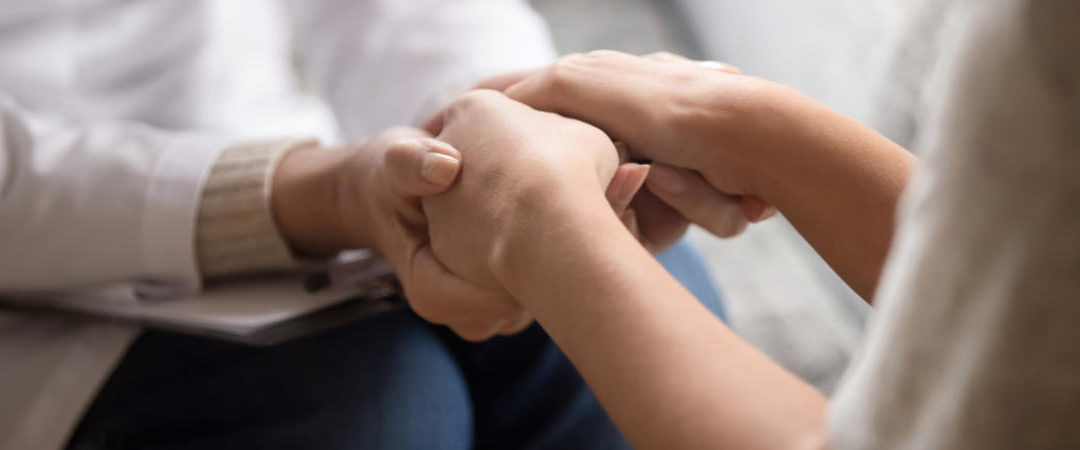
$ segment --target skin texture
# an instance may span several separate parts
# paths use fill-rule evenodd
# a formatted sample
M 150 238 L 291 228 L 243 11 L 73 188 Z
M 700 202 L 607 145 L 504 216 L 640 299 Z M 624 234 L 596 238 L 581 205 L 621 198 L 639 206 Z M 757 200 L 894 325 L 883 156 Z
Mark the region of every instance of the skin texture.
M 422 129 L 396 128 L 344 148 L 331 150 L 314 147 L 293 151 L 280 161 L 274 176 L 271 200 L 272 211 L 283 235 L 298 254 L 310 257 L 329 257 L 344 249 L 372 249 L 384 256 L 398 275 L 410 305 L 420 316 L 434 323 L 446 325 L 467 341 L 482 341 L 495 335 L 518 333 L 532 322 L 531 316 L 502 289 L 486 289 L 464 280 L 450 272 L 434 257 L 429 244 L 426 219 L 419 206 L 419 196 L 442 192 L 454 183 L 460 170 L 461 153 L 448 144 L 432 139 Z M 423 175 L 432 173 L 432 164 L 432 160 L 442 171 L 435 170 L 437 182 L 428 181 Z
M 864 126 L 785 87 L 770 82 L 684 61 L 632 57 L 610 51 L 567 57 L 505 89 L 506 97 L 531 105 L 531 109 L 492 92 L 467 96 L 444 114 L 440 138 L 460 149 L 468 163 L 460 183 L 445 193 L 424 198 L 434 252 L 449 270 L 478 285 L 504 289 L 534 316 L 571 359 L 635 448 L 821 448 L 826 445 L 825 398 L 737 337 L 710 314 L 655 262 L 607 205 L 604 192 L 616 163 L 604 138 L 569 117 L 585 120 L 626 146 L 632 156 L 653 161 L 647 184 L 655 197 L 684 216 L 708 223 L 738 223 L 727 212 L 736 199 L 756 198 L 781 210 L 858 293 L 870 298 L 892 237 L 893 210 L 915 162 L 906 152 Z
M 578 368 L 627 437 L 639 448 L 788 447 L 814 442 L 823 428 L 824 397 L 779 367 L 730 332 L 673 279 L 638 242 L 608 205 L 604 192 L 618 165 L 617 151 L 604 133 L 592 126 L 552 114 L 539 112 L 493 91 L 475 91 L 448 108 L 440 138 L 462 150 L 465 161 L 460 182 L 445 193 L 423 198 L 423 207 L 431 225 L 432 249 L 449 270 L 480 286 L 504 288 L 532 312 Z M 783 426 L 771 428 L 775 417 L 785 417 Z
M 691 217 L 671 206 L 677 204 L 661 198 L 665 192 L 655 189 L 651 182 L 648 189 L 641 189 L 640 177 L 648 176 L 648 170 L 628 162 L 632 152 L 624 142 L 615 142 L 623 165 L 619 167 L 609 187 L 609 200 L 624 223 L 647 249 L 654 253 L 662 251 L 677 241 L 684 235 L 692 221 L 720 237 L 733 237 L 745 230 L 749 224 L 767 219 L 778 212 L 772 206 L 753 196 L 730 196 L 714 190 L 707 192 L 715 199 L 707 213 Z M 485 89 L 503 91 L 528 78 L 544 73 L 548 68 L 532 68 L 499 75 L 480 81 L 473 89 Z M 704 67 L 709 70 L 728 73 L 740 73 L 736 67 L 719 63 L 710 63 L 704 66 L 678 55 L 662 52 L 646 56 L 647 59 Z M 440 113 L 429 119 L 421 128 L 436 136 L 442 131 L 444 114 Z M 611 196 L 617 192 L 626 193 L 633 189 L 635 193 L 628 201 Z M 690 182 L 697 175 L 689 174 Z
M 491 282 L 486 289 L 449 272 L 431 251 L 426 217 L 420 207 L 420 197 L 441 193 L 456 182 L 462 166 L 461 155 L 453 146 L 432 138 L 420 129 L 402 127 L 388 130 L 378 135 L 343 148 L 330 150 L 315 146 L 294 151 L 285 156 L 276 169 L 272 187 L 271 208 L 280 231 L 298 255 L 313 258 L 330 257 L 345 249 L 372 249 L 384 256 L 393 267 L 401 282 L 410 305 L 417 314 L 433 323 L 446 325 L 461 337 L 470 341 L 484 341 L 498 334 L 515 334 L 530 325 L 533 318 L 504 290 Z M 640 236 L 630 208 L 648 173 L 648 166 L 626 164 L 615 169 L 607 197 L 613 212 L 634 227 L 634 236 Z M 666 222 L 659 227 L 667 227 L 665 242 L 656 246 L 668 246 L 681 235 L 686 225 L 673 232 Z M 432 162 L 437 168 L 435 181 L 427 180 L 424 175 L 432 175 Z
M 433 247 L 440 260 L 452 271 L 481 286 L 496 288 L 502 285 L 492 272 L 490 258 L 477 255 L 494 255 L 501 244 L 497 238 L 520 226 L 518 209 L 531 203 L 541 202 L 549 191 L 556 189 L 573 193 L 598 192 L 604 204 L 604 193 L 615 174 L 619 161 L 614 144 L 598 129 L 582 122 L 565 119 L 554 114 L 538 112 L 489 89 L 469 92 L 445 111 L 446 124 L 438 138 L 452 145 L 471 149 L 459 184 L 444 194 L 425 198 L 423 202 L 424 211 L 430 218 L 438 218 L 439 226 L 430 228 Z M 461 209 L 469 204 L 467 212 Z
M 628 144 L 636 157 L 652 159 L 654 167 L 648 183 L 649 190 L 687 217 L 703 223 L 738 223 L 720 208 L 731 203 L 731 196 L 753 196 L 777 207 L 852 288 L 866 299 L 871 299 L 892 238 L 896 201 L 910 177 L 916 160 L 908 152 L 857 121 L 824 107 L 793 89 L 754 77 L 712 69 L 706 66 L 630 56 L 615 52 L 603 51 L 566 57 L 505 90 L 508 96 L 538 109 L 584 120 L 597 126 L 616 139 Z
M 698 64 L 602 52 L 568 57 L 509 86 L 504 94 L 484 89 L 467 94 L 442 114 L 438 138 L 459 152 L 463 161 L 457 183 L 440 193 L 392 192 L 400 202 L 387 201 L 377 185 L 395 185 L 365 171 L 388 174 L 387 158 L 357 157 L 353 165 L 339 161 L 332 166 L 348 168 L 335 183 L 336 209 L 370 201 L 384 206 L 363 211 L 352 220 L 330 213 L 330 221 L 308 220 L 327 229 L 340 229 L 393 255 L 392 242 L 423 242 L 403 247 L 406 262 L 428 254 L 433 266 L 402 265 L 399 270 L 434 267 L 468 287 L 509 297 L 537 320 L 569 356 L 623 432 L 637 448 L 819 448 L 825 446 L 825 398 L 733 334 L 663 270 L 625 225 L 625 212 L 611 208 L 629 197 L 613 181 L 645 172 L 640 166 L 620 165 L 619 151 L 611 139 L 627 144 L 624 153 L 654 161 L 647 182 L 656 199 L 686 217 L 714 223 L 739 221 L 714 209 L 742 208 L 750 197 L 777 207 L 864 298 L 872 293 L 892 236 L 893 210 L 915 162 L 907 153 L 867 128 L 780 85 Z M 303 202 L 283 201 L 280 224 L 305 223 L 291 208 Z M 334 238 L 311 239 L 312 249 L 334 248 Z M 364 224 L 365 220 L 398 220 L 402 226 Z M 323 206 L 309 205 L 298 213 L 318 216 Z M 309 234 L 296 229 L 294 242 L 308 242 Z M 387 237 L 385 228 L 410 237 L 396 240 Z M 423 227 L 407 219 L 424 217 Z M 461 310 L 451 307 L 432 316 Z

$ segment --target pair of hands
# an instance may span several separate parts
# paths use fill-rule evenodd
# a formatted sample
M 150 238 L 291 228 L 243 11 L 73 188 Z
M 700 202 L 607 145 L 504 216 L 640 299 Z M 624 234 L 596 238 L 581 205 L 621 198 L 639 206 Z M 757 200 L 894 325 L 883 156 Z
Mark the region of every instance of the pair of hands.
M 441 194 L 457 184 L 473 185 L 481 181 L 470 175 L 458 183 L 464 157 L 455 147 L 418 128 L 401 127 L 387 130 L 372 138 L 335 150 L 312 147 L 294 150 L 283 158 L 274 175 L 272 209 L 279 228 L 296 253 L 313 258 L 329 257 L 348 247 L 372 249 L 384 256 L 396 271 L 412 309 L 425 320 L 447 326 L 466 341 L 483 341 L 497 334 L 510 335 L 521 331 L 533 322 L 531 316 L 490 277 L 478 276 L 479 270 L 460 270 L 465 253 L 453 259 L 460 269 L 452 272 L 435 253 L 431 244 L 427 216 L 420 200 Z M 645 181 L 647 166 L 628 164 L 619 167 L 620 184 L 612 184 L 607 196 L 613 212 L 625 218 L 632 200 Z M 586 124 L 543 113 L 543 120 L 531 123 L 532 138 L 542 141 L 541 133 L 554 132 L 567 126 L 591 133 L 609 148 L 609 157 L 618 158 L 610 140 Z M 469 151 L 469 167 L 488 172 L 498 171 L 491 162 L 526 162 L 506 155 L 519 153 L 510 147 L 502 151 Z M 664 241 L 673 241 L 682 235 L 687 225 L 674 221 L 661 229 Z M 479 126 L 473 122 L 491 120 L 472 115 L 468 124 L 455 123 L 454 132 L 470 134 L 464 127 Z M 464 111 L 474 97 L 484 97 L 489 94 L 468 95 L 454 105 L 450 111 Z M 517 112 L 539 113 L 502 97 Z M 473 228 L 468 234 L 475 237 L 490 236 L 488 232 Z M 496 120 L 477 131 L 499 130 Z M 514 122 L 528 124 L 533 118 L 518 115 Z M 568 163 L 591 165 L 586 157 Z M 452 194 L 468 203 L 467 195 L 456 191 Z M 450 237 L 458 232 L 448 229 L 440 235 Z M 463 224 L 455 223 L 452 229 L 457 231 Z M 586 186 L 591 191 L 598 187 Z
M 499 271 L 501 240 L 521 229 L 520 220 L 542 221 L 549 226 L 559 226 L 559 217 L 594 199 L 603 199 L 650 250 L 660 250 L 681 237 L 691 219 L 722 237 L 740 233 L 750 220 L 759 220 L 770 214 L 766 203 L 750 195 L 753 191 L 737 177 L 738 167 L 715 171 L 719 158 L 708 135 L 715 132 L 713 110 L 694 109 L 694 96 L 685 96 L 688 85 L 711 99 L 715 89 L 745 82 L 728 67 L 697 64 L 668 54 L 639 58 L 610 51 L 568 56 L 550 67 L 497 77 L 479 85 L 504 91 L 480 90 L 466 94 L 426 127 L 438 140 L 417 129 L 394 129 L 340 152 L 298 151 L 285 158 L 275 178 L 275 186 L 307 185 L 306 191 L 335 199 L 323 212 L 308 206 L 307 223 L 290 227 L 300 196 L 274 194 L 274 210 L 284 234 L 301 253 L 329 254 L 340 248 L 376 248 L 396 269 L 412 308 L 426 320 L 447 325 L 464 339 L 476 341 L 520 331 L 531 323 L 530 315 L 505 292 Z M 631 156 L 653 160 L 652 167 L 625 162 Z M 611 138 L 627 143 L 620 150 Z M 640 190 L 647 177 L 648 190 Z

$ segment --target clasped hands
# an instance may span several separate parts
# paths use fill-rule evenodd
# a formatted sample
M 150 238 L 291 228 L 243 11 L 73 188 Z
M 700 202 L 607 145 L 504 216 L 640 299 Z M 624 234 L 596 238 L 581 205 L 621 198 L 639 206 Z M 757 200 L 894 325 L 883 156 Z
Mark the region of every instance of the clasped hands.
M 733 236 L 773 212 L 756 194 L 752 159 L 745 156 L 749 95 L 764 96 L 764 82 L 717 63 L 697 63 L 667 53 L 640 57 L 605 51 L 565 57 L 549 67 L 505 75 L 481 82 L 421 129 L 397 128 L 335 152 L 314 147 L 293 151 L 281 161 L 273 180 L 272 211 L 284 236 L 299 254 L 325 257 L 347 248 L 371 248 L 383 255 L 397 272 L 412 310 L 426 320 L 449 327 L 465 340 L 478 341 L 523 330 L 532 322 L 530 314 L 505 290 L 507 259 L 515 241 L 577 223 L 570 218 L 584 210 L 609 209 L 646 248 L 657 252 L 677 241 L 692 221 L 720 236 Z M 630 160 L 649 160 L 648 166 Z

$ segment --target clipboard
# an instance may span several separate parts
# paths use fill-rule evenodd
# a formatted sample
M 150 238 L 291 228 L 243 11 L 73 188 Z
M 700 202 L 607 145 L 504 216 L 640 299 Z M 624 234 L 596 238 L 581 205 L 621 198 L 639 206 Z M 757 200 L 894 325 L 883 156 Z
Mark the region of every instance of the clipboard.
M 4 305 L 28 309 L 47 309 L 108 320 L 136 323 L 145 327 L 201 336 L 250 345 L 267 346 L 353 322 L 375 314 L 407 307 L 396 278 L 386 263 L 376 258 L 367 257 L 346 261 L 339 261 L 313 271 L 245 277 L 219 281 L 208 285 L 199 293 L 191 297 L 156 301 L 136 300 L 133 287 L 127 285 L 78 292 L 66 296 L 4 298 Z M 331 267 L 338 273 L 349 264 L 354 270 L 346 283 L 312 282 L 313 278 L 323 280 Z

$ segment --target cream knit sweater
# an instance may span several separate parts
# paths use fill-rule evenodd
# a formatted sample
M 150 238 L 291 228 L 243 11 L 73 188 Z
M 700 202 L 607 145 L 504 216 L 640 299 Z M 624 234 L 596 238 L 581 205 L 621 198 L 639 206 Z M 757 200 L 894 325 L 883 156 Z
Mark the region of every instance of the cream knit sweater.
M 289 151 L 316 144 L 313 140 L 278 140 L 243 143 L 224 150 L 215 163 L 206 181 L 200 204 L 196 230 L 196 252 L 199 269 L 205 279 L 233 274 L 288 268 L 297 264 L 286 242 L 277 229 L 270 208 L 270 196 L 274 169 L 278 161 Z

